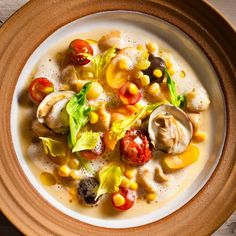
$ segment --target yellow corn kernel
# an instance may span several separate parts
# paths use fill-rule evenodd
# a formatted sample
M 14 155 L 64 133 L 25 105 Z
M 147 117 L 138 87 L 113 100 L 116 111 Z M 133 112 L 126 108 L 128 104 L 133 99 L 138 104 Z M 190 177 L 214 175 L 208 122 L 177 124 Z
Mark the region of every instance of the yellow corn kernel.
M 157 96 L 158 95 L 160 91 L 160 87 L 158 83 L 155 83 L 151 84 L 148 88 L 148 93 L 153 96 Z
M 125 199 L 121 194 L 117 193 L 115 195 L 114 193 L 113 200 L 114 205 L 118 207 L 123 205 L 125 203 Z
M 136 173 L 135 169 L 127 169 L 124 173 L 124 174 L 128 179 L 132 179 L 135 175 Z
M 128 89 L 128 90 L 131 94 L 135 95 L 139 93 L 139 89 L 137 87 L 134 83 L 130 83 Z
M 149 68 L 147 67 L 149 67 L 151 63 L 147 60 L 143 60 L 145 61 L 141 61 L 137 63 L 136 68 L 140 70 L 145 70 Z
M 141 44 L 138 44 L 137 46 L 137 50 L 142 51 L 146 50 L 145 46 Z
M 149 202 L 154 201 L 156 199 L 157 195 L 156 193 L 147 193 L 145 196 L 146 200 Z
M 161 70 L 160 69 L 156 69 L 153 71 L 153 75 L 157 77 L 157 78 L 161 78 L 163 74 Z
M 146 47 L 148 51 L 150 54 L 155 52 L 157 49 L 157 44 L 153 42 L 147 42 L 146 45 Z
M 93 79 L 94 78 L 94 74 L 92 72 L 88 71 L 84 71 L 82 75 L 84 79 Z
M 138 70 L 139 71 L 135 71 L 134 76 L 135 78 L 139 79 L 144 75 L 142 71 Z
M 130 66 L 129 68 L 129 64 L 127 60 L 123 58 L 124 59 L 119 60 L 118 64 L 120 69 L 123 70 L 129 70 Z
M 193 138 L 194 140 L 198 142 L 203 142 L 206 138 L 206 134 L 207 136 L 206 132 L 198 130 L 195 132 L 194 131 Z
M 104 91 L 102 85 L 98 82 L 94 82 L 96 81 L 92 82 L 91 86 L 87 94 L 87 99 L 89 100 L 93 100 L 98 98 L 103 92 Z
M 186 74 L 185 71 L 182 70 L 180 73 L 180 77 L 183 78 L 185 78 Z
M 172 69 L 169 69 L 169 73 L 171 77 L 172 76 L 175 74 L 175 71 Z
M 137 190 L 138 186 L 139 185 L 135 182 L 134 182 L 130 183 L 129 189 L 130 188 L 132 190 Z
M 70 160 L 68 164 L 69 167 L 73 169 L 77 169 L 78 168 L 80 163 L 78 159 L 74 158 L 70 159 Z
M 145 106 L 139 102 L 134 105 L 137 109 L 138 110 L 143 108 Z
M 70 195 L 75 196 L 77 195 L 77 187 L 75 186 L 73 186 L 68 189 L 70 190 L 68 190 Z
M 120 186 L 126 188 L 128 188 L 130 184 L 130 180 L 126 177 L 122 177 L 122 180 Z
M 98 114 L 94 112 L 91 112 L 89 118 L 89 122 L 92 124 L 96 124 L 98 120 Z
M 68 177 L 70 174 L 71 170 L 68 165 L 63 165 L 59 168 L 58 173 L 59 175 L 63 177 Z
M 143 87 L 148 85 L 149 83 L 150 85 L 150 77 L 147 75 L 143 75 L 140 79 L 141 83 Z
M 165 64 L 168 69 L 172 67 L 172 65 L 171 61 L 167 58 L 165 61 Z
M 71 170 L 70 175 L 74 180 L 79 180 L 81 177 L 79 171 L 80 170 Z

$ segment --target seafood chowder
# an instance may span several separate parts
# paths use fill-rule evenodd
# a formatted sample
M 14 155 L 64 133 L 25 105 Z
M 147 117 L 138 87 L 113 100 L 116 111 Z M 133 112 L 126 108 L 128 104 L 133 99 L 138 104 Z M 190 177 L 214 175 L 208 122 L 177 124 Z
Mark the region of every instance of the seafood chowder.
M 67 207 L 82 214 L 99 218 L 108 218 L 121 219 L 136 217 L 155 211 L 167 204 L 188 188 L 195 180 L 207 161 L 211 133 L 210 100 L 206 91 L 192 71 L 185 67 L 168 48 L 162 48 L 158 41 L 154 41 L 145 36 L 140 40 L 140 35 L 115 29 L 111 30 L 103 29 L 96 34 L 93 32 L 80 34 L 73 38 L 68 38 L 51 48 L 40 60 L 32 72 L 26 86 L 27 94 L 20 105 L 20 118 L 19 123 L 22 149 L 26 160 L 33 173 L 45 189 L 56 199 L 61 202 Z

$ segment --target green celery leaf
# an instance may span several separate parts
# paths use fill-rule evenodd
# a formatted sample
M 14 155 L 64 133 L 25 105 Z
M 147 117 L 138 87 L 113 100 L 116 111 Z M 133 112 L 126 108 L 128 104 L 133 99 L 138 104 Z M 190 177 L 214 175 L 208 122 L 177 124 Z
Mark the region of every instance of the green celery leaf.
M 82 55 L 89 59 L 92 63 L 92 69 L 96 79 L 100 78 L 100 77 L 105 69 L 108 65 L 113 57 L 115 57 L 116 53 L 116 49 L 114 48 L 109 48 L 109 49 L 105 51 L 105 52 L 94 57 L 91 55 L 87 53 L 81 53 L 81 55 Z
M 54 157 L 59 156 L 65 156 L 65 149 L 63 143 L 59 141 L 46 137 L 38 137 L 41 139 L 43 146 L 44 151 L 47 156 L 49 154 Z
M 94 175 L 95 173 L 95 172 L 90 163 L 88 160 L 86 160 L 79 155 L 79 152 L 76 152 L 76 154 L 78 158 L 78 159 L 80 162 L 81 167 L 83 168 L 91 174 Z
M 99 173 L 99 182 L 100 182 L 96 197 L 97 198 L 101 195 L 107 193 L 112 193 L 118 191 L 122 178 L 122 172 L 120 167 L 113 165 L 114 166 L 109 166 L 102 169 Z
M 143 116 L 146 111 L 152 111 L 160 105 L 168 103 L 168 101 L 164 101 L 162 102 L 156 103 L 148 105 L 145 107 L 136 112 L 135 114 L 129 117 L 122 120 L 118 120 L 112 123 L 111 130 L 110 128 L 109 135 L 109 139 L 113 141 L 113 142 L 117 142 L 124 137 L 125 134 L 127 130 L 128 130 Z
M 89 89 L 91 85 L 91 82 L 85 84 L 79 93 L 73 96 L 67 104 L 66 109 L 66 110 L 69 115 L 70 136 L 72 147 L 76 144 L 77 138 L 78 133 L 81 128 L 87 123 L 89 118 L 89 114 L 91 110 L 91 107 L 87 102 L 86 96 Z
M 100 137 L 100 133 L 91 131 L 86 131 L 88 132 L 83 132 L 77 140 L 77 141 L 72 151 L 72 152 L 76 152 L 84 150 L 89 150 L 94 149 L 99 141 Z
M 185 97 L 182 95 L 177 95 L 176 89 L 176 85 L 175 83 L 169 74 L 166 68 L 165 67 L 165 72 L 167 76 L 167 83 L 170 94 L 170 97 L 171 103 L 175 106 L 179 107 L 183 105 L 185 101 Z

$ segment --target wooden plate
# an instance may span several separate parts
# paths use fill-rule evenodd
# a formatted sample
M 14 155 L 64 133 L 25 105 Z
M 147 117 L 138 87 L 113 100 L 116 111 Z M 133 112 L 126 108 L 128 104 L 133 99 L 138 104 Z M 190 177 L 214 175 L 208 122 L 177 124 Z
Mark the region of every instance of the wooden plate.
M 225 221 L 235 208 L 236 198 L 236 168 L 235 163 L 236 157 L 235 134 L 236 126 L 236 65 L 235 46 L 236 36 L 235 32 L 222 17 L 204 2 L 194 1 L 189 2 L 181 1 L 162 0 L 150 1 L 128 1 L 122 0 L 115 2 L 107 0 L 103 1 L 89 0 L 72 0 L 68 1 L 60 0 L 47 1 L 33 0 L 27 4 L 4 24 L 0 30 L 0 100 L 1 108 L 0 123 L 1 137 L 0 146 L 1 150 L 0 169 L 0 200 L 2 212 L 23 232 L 28 235 L 36 234 L 45 235 L 55 234 L 62 235 L 157 235 L 206 235 L 211 233 Z M 93 226 L 86 224 L 68 216 L 59 211 L 51 205 L 34 189 L 24 173 L 14 151 L 10 128 L 10 121 L 12 97 L 19 75 L 27 60 L 37 46 L 57 29 L 66 24 L 81 17 L 94 13 L 109 10 L 126 10 L 142 12 L 159 18 L 174 25 L 191 37 L 205 53 L 217 73 L 225 98 L 227 121 L 227 127 L 224 147 L 220 161 L 215 171 L 205 186 L 192 200 L 170 215 L 156 222 L 141 227 L 121 229 L 111 229 Z

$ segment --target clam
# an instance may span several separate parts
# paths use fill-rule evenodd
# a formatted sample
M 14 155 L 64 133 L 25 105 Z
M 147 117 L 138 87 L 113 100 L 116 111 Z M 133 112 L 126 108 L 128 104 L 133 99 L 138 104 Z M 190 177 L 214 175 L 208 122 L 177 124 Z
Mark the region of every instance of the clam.
M 63 132 L 63 130 L 67 129 L 69 125 L 68 122 L 69 119 L 65 109 L 67 103 L 70 99 L 75 93 L 72 91 L 56 91 L 58 92 L 49 93 L 51 94 L 47 95 L 39 105 L 37 111 L 37 115 L 36 113 L 39 122 L 44 124 L 48 127 L 56 132 Z
M 154 110 L 151 114 L 149 119 L 148 130 L 149 135 L 151 142 L 155 149 L 163 151 L 172 154 L 177 154 L 181 153 L 186 150 L 190 142 L 192 137 L 193 131 L 192 125 L 188 117 L 184 111 L 172 105 L 166 104 L 160 106 Z

